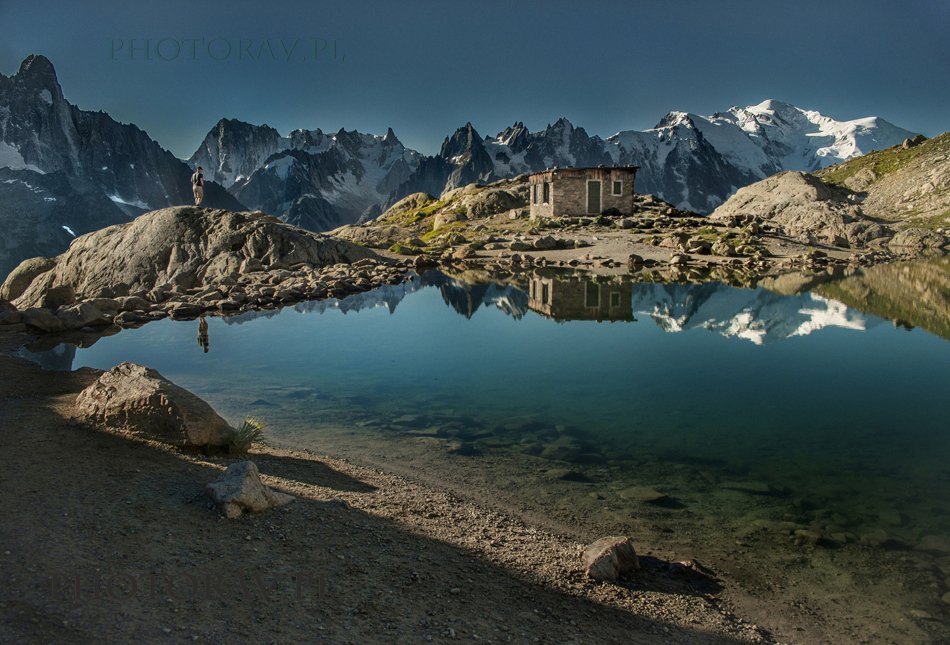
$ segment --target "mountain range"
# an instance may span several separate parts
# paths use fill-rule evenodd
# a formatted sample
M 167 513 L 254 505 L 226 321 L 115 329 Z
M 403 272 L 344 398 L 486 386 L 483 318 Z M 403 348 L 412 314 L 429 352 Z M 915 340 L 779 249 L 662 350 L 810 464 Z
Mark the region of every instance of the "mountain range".
M 5 276 L 22 260 L 36 256 L 54 256 L 63 252 L 74 237 L 108 226 L 125 222 L 148 210 L 193 202 L 190 178 L 192 171 L 188 165 L 163 148 L 135 125 L 119 123 L 104 113 L 80 110 L 65 99 L 52 65 L 44 56 L 30 56 L 22 62 L 17 73 L 9 78 L 0 74 L 0 276 Z M 210 184 L 205 187 L 205 205 L 240 210 L 246 209 L 221 186 Z
M 201 164 L 207 180 L 204 205 L 235 210 L 262 210 L 292 224 L 318 232 L 373 218 L 404 196 L 420 191 L 435 195 L 475 182 L 488 182 L 556 166 L 640 165 L 635 189 L 642 194 L 653 194 L 683 209 L 709 213 L 739 188 L 784 170 L 813 171 L 867 152 L 896 145 L 915 134 L 876 117 L 842 122 L 776 100 L 706 116 L 672 111 L 647 131 L 623 131 L 603 139 L 562 119 L 533 134 L 520 121 L 494 136 L 481 136 L 470 122 L 445 139 L 438 155 L 427 156 L 405 147 L 391 129 L 383 136 L 354 131 L 295 130 L 286 137 L 267 125 L 253 125 L 229 118 L 218 121 L 189 160 L 178 159 L 134 125 L 119 123 L 103 112 L 84 111 L 67 102 L 48 58 L 30 55 L 11 78 L 0 75 L 0 277 L 26 257 L 60 254 L 74 236 L 132 218 L 146 211 L 192 201 L 189 176 Z

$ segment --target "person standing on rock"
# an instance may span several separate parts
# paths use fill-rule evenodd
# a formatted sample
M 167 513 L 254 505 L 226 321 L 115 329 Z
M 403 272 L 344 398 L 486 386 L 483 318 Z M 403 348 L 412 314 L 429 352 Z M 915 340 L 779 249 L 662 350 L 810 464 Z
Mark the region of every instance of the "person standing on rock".
M 195 205 L 199 207 L 203 199 L 203 176 L 202 167 L 199 166 L 192 177 L 193 190 L 195 199 Z

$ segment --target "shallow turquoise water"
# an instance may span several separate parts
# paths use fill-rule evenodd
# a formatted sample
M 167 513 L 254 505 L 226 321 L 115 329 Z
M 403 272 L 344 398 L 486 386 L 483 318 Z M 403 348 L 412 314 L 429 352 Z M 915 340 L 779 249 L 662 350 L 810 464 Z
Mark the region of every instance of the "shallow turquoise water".
M 920 329 L 907 330 L 811 294 L 784 297 L 759 289 L 736 289 L 719 284 L 600 286 L 604 294 L 620 288 L 618 316 L 636 321 L 601 322 L 541 314 L 532 286 L 467 285 L 433 272 L 418 281 L 336 301 L 308 303 L 261 315 L 208 319 L 210 347 L 206 354 L 197 341 L 197 322 L 161 321 L 105 338 L 75 353 L 71 366 L 107 369 L 125 360 L 146 365 L 202 396 L 236 423 L 247 413 L 305 427 L 331 423 L 342 406 L 373 421 L 366 432 L 396 416 L 446 410 L 481 430 L 499 428 L 514 418 L 527 418 L 536 426 L 573 426 L 586 443 L 584 461 L 637 459 L 645 455 L 707 465 L 726 474 L 780 483 L 795 482 L 797 494 L 834 495 L 847 488 L 886 487 L 891 482 L 913 487 L 915 523 L 905 530 L 932 531 L 950 512 L 950 431 L 950 342 Z M 590 298 L 590 286 L 574 278 L 570 290 L 552 282 L 553 299 Z M 561 308 L 582 316 L 603 317 L 604 310 Z M 865 490 L 873 506 L 883 493 Z

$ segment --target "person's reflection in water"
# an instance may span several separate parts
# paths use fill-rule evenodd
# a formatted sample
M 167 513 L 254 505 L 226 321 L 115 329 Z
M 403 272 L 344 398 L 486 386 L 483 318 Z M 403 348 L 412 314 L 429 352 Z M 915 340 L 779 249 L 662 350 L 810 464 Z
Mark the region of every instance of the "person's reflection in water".
M 209 352 L 209 347 L 208 324 L 206 320 L 203 316 L 199 316 L 199 328 L 198 343 L 202 346 L 205 353 Z

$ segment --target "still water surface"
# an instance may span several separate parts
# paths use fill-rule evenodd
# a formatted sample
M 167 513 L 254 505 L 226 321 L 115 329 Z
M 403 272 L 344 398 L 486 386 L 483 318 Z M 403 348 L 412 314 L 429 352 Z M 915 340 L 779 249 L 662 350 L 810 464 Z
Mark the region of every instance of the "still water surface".
M 197 341 L 198 323 L 165 320 L 107 337 L 86 349 L 64 347 L 33 358 L 63 368 L 90 366 L 107 370 L 124 360 L 147 365 L 204 398 L 233 424 L 252 414 L 270 422 L 270 436 L 293 435 L 297 442 L 340 421 L 378 435 L 402 431 L 467 439 L 479 445 L 522 452 L 581 467 L 642 462 L 645 457 L 702 466 L 708 481 L 723 478 L 762 483 L 835 511 L 837 523 L 855 535 L 880 529 L 911 543 L 928 534 L 950 534 L 950 430 L 950 342 L 935 334 L 879 318 L 813 293 L 785 296 L 760 288 L 735 288 L 720 284 L 642 284 L 619 278 L 537 275 L 476 284 L 433 271 L 412 282 L 353 296 L 231 318 L 210 318 L 208 352 Z M 571 438 L 554 451 L 549 445 L 565 433 Z

